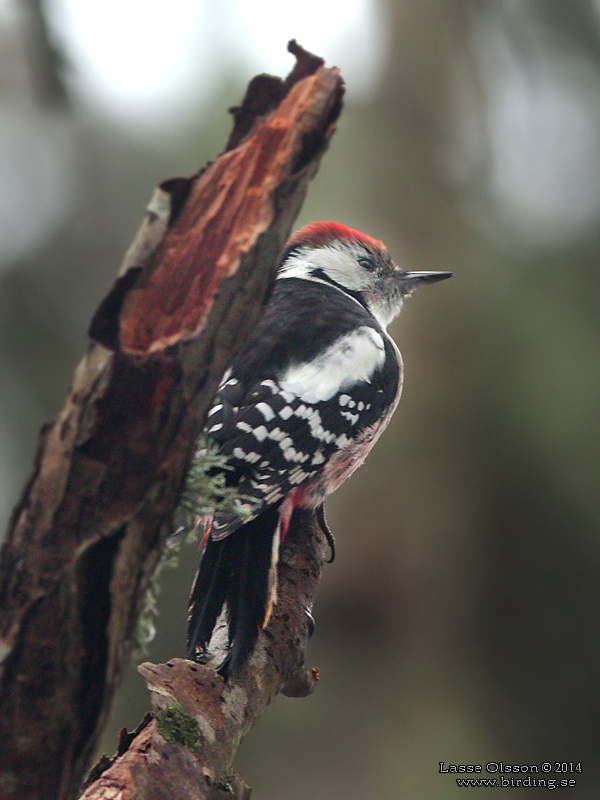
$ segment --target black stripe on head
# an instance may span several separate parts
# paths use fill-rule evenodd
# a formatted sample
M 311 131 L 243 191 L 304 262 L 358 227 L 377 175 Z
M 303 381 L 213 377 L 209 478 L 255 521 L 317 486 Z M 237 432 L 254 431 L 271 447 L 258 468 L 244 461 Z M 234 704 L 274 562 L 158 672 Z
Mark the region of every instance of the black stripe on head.
M 321 268 L 318 267 L 311 270 L 310 274 L 314 277 L 336 287 L 359 302 L 365 309 L 369 311 L 369 309 L 361 293 L 357 291 L 349 289 L 333 279 Z

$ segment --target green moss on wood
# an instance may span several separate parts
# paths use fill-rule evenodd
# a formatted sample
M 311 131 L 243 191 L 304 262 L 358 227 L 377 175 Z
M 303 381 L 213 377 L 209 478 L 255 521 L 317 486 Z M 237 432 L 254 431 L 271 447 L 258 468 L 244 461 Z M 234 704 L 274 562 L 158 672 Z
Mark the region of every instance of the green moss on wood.
M 159 710 L 156 715 L 158 731 L 170 744 L 180 744 L 186 747 L 196 754 L 200 753 L 200 729 L 196 720 L 183 712 L 179 706 L 171 706 L 164 710 Z
M 243 522 L 253 511 L 253 499 L 238 492 L 236 487 L 227 487 L 224 472 L 232 469 L 225 456 L 219 453 L 216 445 L 208 443 L 203 435 L 198 438 L 196 450 L 187 476 L 183 493 L 181 497 L 177 522 L 183 526 L 178 538 L 170 537 L 150 583 L 138 621 L 134 635 L 133 647 L 134 657 L 138 659 L 148 654 L 148 644 L 154 639 L 156 626 L 155 622 L 158 615 L 158 596 L 160 592 L 160 576 L 163 568 L 174 568 L 178 566 L 179 548 L 183 541 L 195 542 L 203 532 L 203 523 L 207 515 L 213 512 L 229 512 L 239 515 Z

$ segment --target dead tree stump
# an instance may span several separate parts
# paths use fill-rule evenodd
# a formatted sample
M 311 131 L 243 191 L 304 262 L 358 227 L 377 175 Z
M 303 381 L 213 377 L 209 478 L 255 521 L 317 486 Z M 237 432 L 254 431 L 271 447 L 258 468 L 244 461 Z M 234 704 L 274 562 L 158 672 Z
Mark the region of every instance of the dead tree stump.
M 62 411 L 43 432 L 33 472 L 12 517 L 0 561 L 0 792 L 3 800 L 68 800 L 77 796 L 130 654 L 132 636 L 149 583 L 167 537 L 197 436 L 221 377 L 260 314 L 274 278 L 276 261 L 340 114 L 343 86 L 339 73 L 290 42 L 298 63 L 285 81 L 261 75 L 250 83 L 225 152 L 191 179 L 169 180 L 158 188 L 114 286 L 91 321 L 89 350 L 77 368 Z M 299 665 L 285 650 L 298 653 L 300 624 L 289 610 L 290 619 L 276 618 L 260 644 L 265 680 L 246 674 L 247 683 L 223 689 L 215 676 L 185 661 L 143 669 L 159 714 L 135 738 L 121 758 L 134 782 L 117 790 L 106 782 L 108 772 L 86 791 L 85 797 L 219 797 L 219 788 L 239 738 Z M 310 604 L 313 575 L 317 575 L 322 544 L 312 518 L 297 518 L 283 569 L 289 569 L 300 599 Z M 218 758 L 203 768 L 197 748 L 215 751 L 211 730 L 232 738 Z M 203 738 L 186 740 L 173 717 L 196 719 Z M 173 774 L 179 772 L 181 785 L 195 781 L 195 794 L 176 793 Z M 216 717 L 233 713 L 235 732 L 217 728 Z M 168 762 L 177 765 L 163 783 L 159 772 Z M 199 681 L 204 688 L 198 698 L 190 692 Z M 313 566 L 298 566 L 305 557 Z

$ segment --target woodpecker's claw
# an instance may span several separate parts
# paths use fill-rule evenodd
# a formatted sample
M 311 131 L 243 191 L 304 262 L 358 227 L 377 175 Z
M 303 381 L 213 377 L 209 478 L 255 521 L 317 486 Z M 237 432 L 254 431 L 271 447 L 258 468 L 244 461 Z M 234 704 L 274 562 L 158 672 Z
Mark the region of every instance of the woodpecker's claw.
M 316 514 L 319 525 L 326 539 L 330 549 L 330 556 L 325 562 L 331 564 L 335 560 L 336 550 L 335 538 L 328 525 L 325 517 L 324 504 L 320 504 L 316 509 Z
M 303 609 L 306 615 L 307 619 L 308 637 L 306 638 L 310 639 L 314 632 L 316 625 L 314 617 L 311 612 L 311 611 L 308 607 L 304 606 Z

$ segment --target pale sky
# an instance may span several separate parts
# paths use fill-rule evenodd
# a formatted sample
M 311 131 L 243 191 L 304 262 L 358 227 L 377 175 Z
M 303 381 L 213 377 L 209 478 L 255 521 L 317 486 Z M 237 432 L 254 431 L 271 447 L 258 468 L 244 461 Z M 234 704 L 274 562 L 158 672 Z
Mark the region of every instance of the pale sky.
M 305 47 L 325 57 L 328 64 L 341 67 L 351 95 L 365 92 L 377 81 L 384 58 L 386 37 L 380 4 L 372 0 L 303 0 L 301 4 L 274 0 L 222 0 L 218 3 L 198 0 L 47 0 L 54 32 L 75 68 L 75 82 L 86 102 L 98 103 L 109 113 L 126 120 L 141 119 L 159 124 L 167 111 L 183 106 L 193 95 L 195 105 L 209 95 L 223 72 L 237 70 L 245 79 L 262 70 L 285 76 L 293 64 L 293 59 L 286 51 L 287 40 L 295 38 Z

